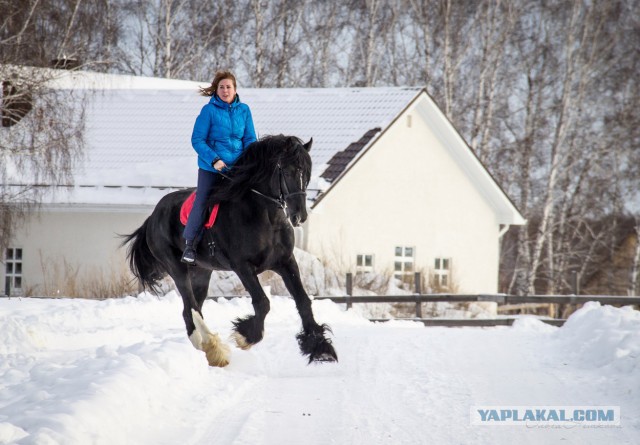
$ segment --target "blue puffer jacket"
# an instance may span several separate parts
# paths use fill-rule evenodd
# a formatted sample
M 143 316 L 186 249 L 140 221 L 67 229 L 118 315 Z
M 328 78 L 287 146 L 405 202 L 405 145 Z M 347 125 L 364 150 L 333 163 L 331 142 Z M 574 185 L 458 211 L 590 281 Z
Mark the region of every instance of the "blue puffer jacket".
M 203 107 L 195 123 L 191 139 L 193 147 L 198 154 L 198 167 L 213 172 L 217 171 L 212 167 L 213 160 L 222 159 L 227 166 L 232 166 L 242 152 L 248 145 L 256 140 L 255 130 L 250 109 L 246 104 L 240 102 L 238 94 L 231 105 L 223 101 L 216 95 L 212 96 L 208 104 Z

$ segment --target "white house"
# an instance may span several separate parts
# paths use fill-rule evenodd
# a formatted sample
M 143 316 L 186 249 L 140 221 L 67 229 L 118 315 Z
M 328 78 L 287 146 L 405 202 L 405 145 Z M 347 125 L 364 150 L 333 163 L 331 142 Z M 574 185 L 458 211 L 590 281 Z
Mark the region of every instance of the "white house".
M 497 291 L 499 240 L 509 226 L 525 223 L 521 215 L 423 88 L 252 89 L 238 87 L 239 96 L 251 107 L 258 135 L 286 133 L 314 140 L 311 153 L 314 164 L 309 196 L 309 219 L 298 235 L 298 246 L 345 272 L 372 271 L 407 275 L 419 270 L 429 274 L 445 288 L 464 293 L 489 293 Z M 118 234 L 129 233 L 142 223 L 161 196 L 171 191 L 195 185 L 197 164 L 190 142 L 193 121 L 208 99 L 197 95 L 197 88 L 202 83 L 79 72 L 63 72 L 51 87 L 85 89 L 92 92 L 87 99 L 85 155 L 75 168 L 75 182 L 65 187 L 52 187 L 40 211 L 20 228 L 5 255 L 5 266 L 0 274 L 7 292 L 54 293 L 62 281 L 73 279 L 108 280 L 123 274 L 126 268 Z M 19 124 L 1 131 L 19 131 Z

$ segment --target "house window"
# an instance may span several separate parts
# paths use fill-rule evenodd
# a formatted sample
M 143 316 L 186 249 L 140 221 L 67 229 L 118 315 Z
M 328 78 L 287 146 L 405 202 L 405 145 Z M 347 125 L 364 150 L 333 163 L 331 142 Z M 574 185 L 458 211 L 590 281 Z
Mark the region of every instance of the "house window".
M 451 282 L 451 258 L 435 258 L 434 267 L 434 284 L 439 287 L 448 288 Z
M 22 280 L 23 276 L 22 265 L 22 248 L 7 248 L 5 256 L 5 295 L 22 294 Z
M 1 117 L 2 127 L 8 127 L 12 126 L 21 120 L 32 108 L 32 98 L 30 93 L 16 89 L 15 85 L 8 81 L 3 81 L 0 100 Z
M 415 247 L 396 246 L 395 250 L 394 267 L 394 277 L 400 279 L 401 279 L 408 275 L 413 275 L 415 268 L 414 266 L 415 262 Z
M 358 254 L 356 261 L 356 273 L 373 272 L 374 260 L 374 256 L 371 254 Z

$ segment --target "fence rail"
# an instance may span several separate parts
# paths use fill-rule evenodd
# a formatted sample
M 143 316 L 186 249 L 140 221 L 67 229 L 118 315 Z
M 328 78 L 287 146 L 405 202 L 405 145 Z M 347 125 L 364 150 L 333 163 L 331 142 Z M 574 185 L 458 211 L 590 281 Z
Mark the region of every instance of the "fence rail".
M 514 317 L 507 317 L 503 318 L 483 319 L 455 319 L 433 318 L 405 318 L 397 319 L 395 320 L 422 322 L 426 327 L 484 327 L 507 326 L 511 326 L 518 319 Z M 540 321 L 555 326 L 562 326 L 566 320 L 562 319 L 553 319 L 541 318 Z M 391 319 L 378 319 L 374 318 L 368 320 L 375 322 L 387 322 Z
M 354 303 L 414 303 L 416 318 L 406 318 L 402 320 L 411 320 L 421 322 L 426 326 L 511 326 L 515 321 L 517 317 L 504 317 L 489 319 L 460 319 L 422 318 L 422 303 L 445 302 L 461 303 L 468 302 L 494 302 L 499 305 L 498 309 L 513 310 L 525 308 L 533 306 L 538 308 L 547 305 L 551 308 L 560 305 L 578 305 L 593 301 L 611 305 L 640 305 L 640 296 L 575 295 L 539 295 L 521 296 L 502 294 L 477 294 L 472 295 L 456 294 L 423 294 L 421 290 L 421 273 L 416 272 L 414 278 L 415 287 L 413 295 L 361 296 L 353 296 L 353 277 L 350 273 L 346 275 L 346 285 L 347 295 L 331 297 L 315 297 L 315 300 L 329 300 L 339 304 L 346 304 L 347 308 L 351 308 Z M 561 318 L 548 317 L 539 320 L 552 325 L 562 326 L 566 320 Z M 374 321 L 390 321 L 387 319 L 370 319 Z M 556 313 L 554 309 L 549 313 Z M 579 288 L 576 286 L 576 294 Z
M 501 305 L 537 304 L 567 304 L 576 305 L 594 301 L 610 305 L 640 305 L 640 297 L 607 296 L 601 295 L 546 295 L 520 296 L 500 294 L 470 295 L 446 294 L 416 294 L 414 295 L 370 296 L 356 296 L 314 297 L 315 300 L 329 300 L 339 304 L 346 304 L 349 309 L 354 303 L 415 303 L 416 318 L 402 318 L 398 320 L 404 320 L 420 322 L 429 327 L 445 326 L 450 327 L 471 327 L 510 326 L 516 321 L 518 317 L 507 317 L 484 319 L 460 319 L 422 318 L 422 303 L 439 302 L 494 302 Z M 542 322 L 556 326 L 562 326 L 566 320 L 557 318 L 539 318 Z M 380 322 L 390 321 L 390 319 L 374 319 L 369 320 Z
M 338 304 L 346 304 L 347 308 L 351 308 L 353 304 L 368 303 L 406 303 L 415 304 L 416 317 L 412 318 L 396 318 L 392 320 L 414 321 L 422 323 L 428 327 L 478 327 L 511 326 L 518 318 L 513 316 L 496 318 L 478 319 L 422 318 L 422 304 L 434 302 L 494 302 L 500 305 L 514 305 L 530 303 L 543 304 L 565 304 L 578 305 L 593 301 L 611 305 L 640 305 L 640 296 L 631 297 L 596 295 L 545 295 L 521 296 L 498 294 L 464 295 L 454 294 L 416 294 L 412 295 L 358 296 L 316 296 L 313 300 L 320 301 L 328 300 Z M 561 318 L 553 318 L 539 318 L 540 321 L 554 326 L 562 326 L 566 320 Z M 379 322 L 387 322 L 393 319 L 383 318 L 371 318 L 370 321 Z M 223 298 L 230 299 L 236 297 L 222 296 L 209 297 L 215 299 Z
M 330 300 L 336 303 L 350 304 L 357 303 L 417 303 L 440 302 L 495 302 L 499 304 L 545 303 L 560 304 L 583 304 L 590 301 L 595 301 L 606 304 L 615 305 L 640 305 L 640 296 L 634 297 L 594 295 L 544 295 L 520 296 L 501 294 L 474 295 L 456 294 L 416 294 L 411 295 L 371 296 L 320 296 L 313 299 L 318 300 Z

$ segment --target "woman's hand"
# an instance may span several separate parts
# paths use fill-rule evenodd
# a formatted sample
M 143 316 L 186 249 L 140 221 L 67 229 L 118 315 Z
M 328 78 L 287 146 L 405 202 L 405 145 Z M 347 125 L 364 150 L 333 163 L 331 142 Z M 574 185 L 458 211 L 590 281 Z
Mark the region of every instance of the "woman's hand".
M 227 167 L 225 163 L 220 159 L 213 164 L 213 168 L 218 171 L 221 171 Z

